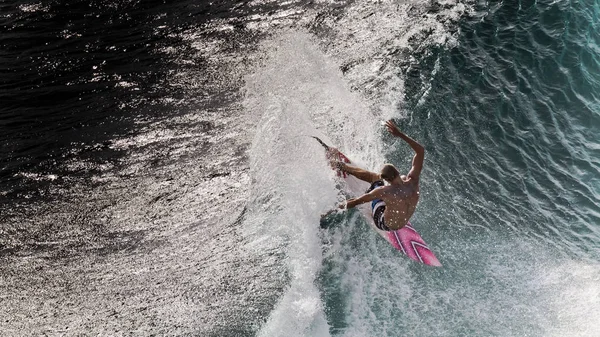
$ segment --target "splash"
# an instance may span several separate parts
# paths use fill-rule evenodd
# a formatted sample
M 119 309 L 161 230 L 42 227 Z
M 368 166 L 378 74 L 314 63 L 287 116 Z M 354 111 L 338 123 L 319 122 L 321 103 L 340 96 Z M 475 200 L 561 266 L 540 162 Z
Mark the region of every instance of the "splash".
M 346 88 L 339 69 L 329 61 L 306 33 L 290 32 L 265 44 L 264 49 L 270 55 L 263 66 L 246 79 L 246 107 L 251 116 L 261 116 L 253 122 L 258 127 L 250 153 L 250 167 L 252 182 L 248 211 L 244 226 L 250 233 L 247 248 L 263 254 L 271 253 L 282 257 L 289 273 L 285 292 L 258 336 L 329 336 L 329 329 L 320 292 L 314 283 L 322 266 L 322 246 L 319 234 L 320 215 L 335 206 L 340 199 L 332 178 L 333 174 L 327 164 L 321 146 L 309 136 L 318 136 L 353 153 L 364 162 L 372 162 L 379 149 L 378 122 L 368 118 L 368 108 L 363 105 L 358 97 Z

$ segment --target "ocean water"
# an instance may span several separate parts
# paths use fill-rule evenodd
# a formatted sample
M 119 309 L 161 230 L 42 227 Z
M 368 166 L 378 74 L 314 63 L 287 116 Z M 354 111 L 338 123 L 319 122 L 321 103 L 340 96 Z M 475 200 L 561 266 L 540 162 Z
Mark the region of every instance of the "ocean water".
M 600 4 L 593 1 L 526 1 L 522 2 L 435 1 L 252 1 L 248 2 L 138 1 L 4 1 L 0 9 L 0 336 L 54 335 L 303 336 L 600 336 L 600 145 Z M 319 136 L 343 150 L 351 159 L 372 170 L 389 161 L 408 171 L 412 155 L 409 146 L 387 134 L 381 122 L 390 118 L 426 148 L 420 202 L 412 221 L 443 264 L 442 269 L 419 265 L 400 255 L 370 229 L 358 212 L 341 213 L 321 221 L 321 215 L 343 199 L 320 145 L 308 136 Z

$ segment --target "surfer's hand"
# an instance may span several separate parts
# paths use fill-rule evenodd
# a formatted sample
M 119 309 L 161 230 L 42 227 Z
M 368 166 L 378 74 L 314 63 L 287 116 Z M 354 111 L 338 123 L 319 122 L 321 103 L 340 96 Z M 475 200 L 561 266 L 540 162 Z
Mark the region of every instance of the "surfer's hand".
M 357 199 L 355 198 L 349 198 L 351 199 L 347 199 L 345 203 L 339 205 L 340 209 L 349 209 L 353 208 L 357 205 L 356 202 Z
M 402 134 L 398 129 L 396 125 L 394 124 L 392 120 L 388 120 L 385 124 L 388 130 L 393 136 L 400 137 Z
M 330 161 L 335 160 L 339 157 L 339 151 L 335 148 L 331 147 L 327 150 L 326 155 L 326 156 Z
M 346 164 L 344 162 L 335 160 L 332 160 L 330 163 L 332 167 L 333 168 L 341 171 L 345 171 L 345 166 Z

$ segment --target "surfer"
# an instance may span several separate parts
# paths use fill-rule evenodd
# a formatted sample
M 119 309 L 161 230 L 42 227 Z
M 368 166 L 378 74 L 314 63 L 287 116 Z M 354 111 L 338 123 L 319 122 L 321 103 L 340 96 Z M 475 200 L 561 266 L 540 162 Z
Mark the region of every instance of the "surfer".
M 341 204 L 338 208 L 349 209 L 367 202 L 371 202 L 373 219 L 378 229 L 386 231 L 398 230 L 406 225 L 413 214 L 419 199 L 419 177 L 422 169 L 424 157 L 424 147 L 400 131 L 390 119 L 386 124 L 387 129 L 393 136 L 401 138 L 408 143 L 415 152 L 412 163 L 412 167 L 407 176 L 401 174 L 393 164 L 385 164 L 379 174 L 372 172 L 338 161 L 332 163 L 341 170 L 371 184 L 370 188 L 361 197 L 348 199 L 345 204 Z

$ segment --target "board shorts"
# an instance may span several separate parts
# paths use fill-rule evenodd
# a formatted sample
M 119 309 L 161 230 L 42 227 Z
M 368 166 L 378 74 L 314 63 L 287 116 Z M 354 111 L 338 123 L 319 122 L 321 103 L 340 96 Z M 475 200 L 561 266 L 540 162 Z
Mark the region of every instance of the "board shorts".
M 377 228 L 383 231 L 394 231 L 389 228 L 385 225 L 384 213 L 386 206 L 384 201 L 380 199 L 376 199 L 371 202 L 372 214 L 373 220 Z M 381 180 L 373 182 L 369 188 L 365 193 L 368 193 L 372 191 L 377 188 L 383 187 L 386 184 Z

